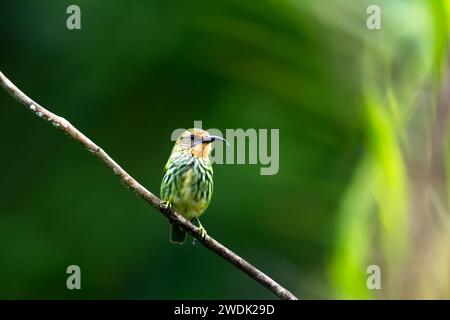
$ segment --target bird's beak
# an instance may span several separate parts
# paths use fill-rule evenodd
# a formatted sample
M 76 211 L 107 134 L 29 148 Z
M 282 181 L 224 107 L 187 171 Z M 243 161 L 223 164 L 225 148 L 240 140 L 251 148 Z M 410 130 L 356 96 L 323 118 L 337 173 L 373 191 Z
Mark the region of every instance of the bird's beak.
M 208 137 L 204 137 L 202 140 L 203 143 L 210 143 L 216 140 L 220 140 L 224 142 L 229 146 L 229 143 L 223 138 L 219 136 L 206 136 Z

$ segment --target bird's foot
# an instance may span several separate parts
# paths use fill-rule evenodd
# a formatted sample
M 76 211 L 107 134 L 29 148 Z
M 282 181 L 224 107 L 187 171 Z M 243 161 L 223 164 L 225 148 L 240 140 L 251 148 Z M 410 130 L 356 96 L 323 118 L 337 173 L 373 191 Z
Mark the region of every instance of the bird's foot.
M 206 229 L 202 226 L 200 226 L 199 229 L 200 234 L 201 238 L 201 240 L 204 240 L 206 237 L 207 233 Z
M 207 234 L 207 232 L 205 228 L 203 226 L 198 218 L 195 218 L 196 222 L 197 222 L 200 235 L 200 239 L 203 240 L 204 240 Z
M 166 201 L 162 201 L 160 202 L 160 206 L 163 210 L 167 210 L 172 208 L 172 203 L 168 200 Z

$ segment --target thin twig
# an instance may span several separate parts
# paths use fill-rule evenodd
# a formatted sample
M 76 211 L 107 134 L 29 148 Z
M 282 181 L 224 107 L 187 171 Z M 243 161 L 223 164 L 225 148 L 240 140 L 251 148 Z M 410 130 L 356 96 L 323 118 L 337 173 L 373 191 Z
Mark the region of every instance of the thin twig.
M 199 229 L 179 214 L 172 210 L 166 208 L 161 204 L 161 200 L 149 191 L 131 176 L 102 149 L 65 119 L 49 111 L 31 99 L 19 89 L 0 71 L 0 85 L 20 103 L 39 117 L 49 122 L 57 128 L 65 133 L 75 140 L 79 142 L 89 151 L 112 170 L 117 177 L 122 181 L 124 185 L 133 191 L 169 219 L 169 220 L 178 224 L 205 246 L 244 272 L 252 278 L 267 288 L 282 299 L 291 300 L 297 300 L 296 296 L 242 258 L 230 250 L 208 235 L 203 240 Z

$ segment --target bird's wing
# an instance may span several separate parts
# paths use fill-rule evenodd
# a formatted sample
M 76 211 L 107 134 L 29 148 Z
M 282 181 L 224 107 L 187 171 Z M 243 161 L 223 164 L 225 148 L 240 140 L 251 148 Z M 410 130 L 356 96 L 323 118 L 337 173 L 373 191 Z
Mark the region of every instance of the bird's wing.
M 169 158 L 163 169 L 163 176 L 164 176 L 168 169 L 171 163 L 171 158 Z

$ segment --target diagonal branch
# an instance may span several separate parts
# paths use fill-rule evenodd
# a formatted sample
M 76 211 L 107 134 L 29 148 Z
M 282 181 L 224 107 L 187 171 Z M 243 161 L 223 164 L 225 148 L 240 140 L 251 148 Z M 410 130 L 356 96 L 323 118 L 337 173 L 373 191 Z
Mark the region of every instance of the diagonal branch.
M 81 144 L 96 157 L 111 169 L 114 173 L 122 182 L 125 186 L 133 191 L 156 209 L 171 221 L 178 224 L 206 247 L 220 256 L 261 284 L 267 288 L 279 297 L 288 300 L 298 300 L 293 294 L 245 260 L 230 250 L 208 235 L 202 239 L 198 228 L 173 210 L 167 209 L 161 204 L 161 200 L 149 191 L 131 176 L 102 149 L 65 119 L 49 111 L 35 102 L 25 94 L 18 88 L 0 71 L 0 85 L 21 104 L 41 118 L 49 122 L 57 128 L 62 131 Z

